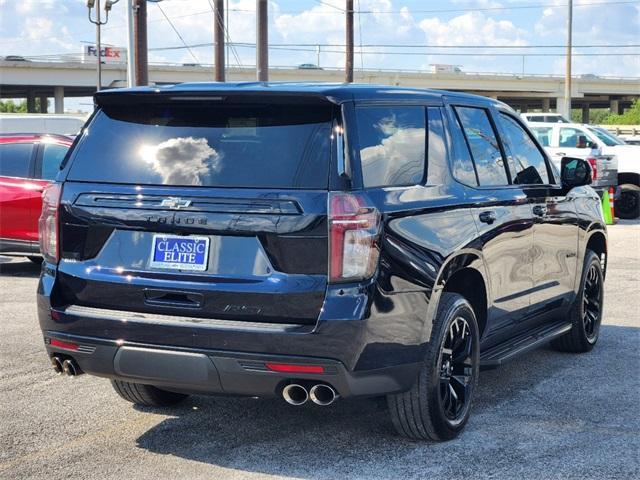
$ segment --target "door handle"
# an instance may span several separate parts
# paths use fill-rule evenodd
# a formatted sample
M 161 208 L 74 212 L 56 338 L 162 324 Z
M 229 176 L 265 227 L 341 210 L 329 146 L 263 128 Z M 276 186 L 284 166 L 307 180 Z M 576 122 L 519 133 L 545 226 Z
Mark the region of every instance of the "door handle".
M 491 211 L 487 211 L 479 214 L 479 218 L 481 222 L 486 223 L 490 225 L 496 221 L 496 217 L 495 212 Z
M 544 217 L 547 213 L 547 207 L 545 206 L 537 205 L 533 207 L 533 214 L 540 217 Z
M 555 156 L 566 156 L 566 153 L 564 152 L 557 152 L 556 151 Z

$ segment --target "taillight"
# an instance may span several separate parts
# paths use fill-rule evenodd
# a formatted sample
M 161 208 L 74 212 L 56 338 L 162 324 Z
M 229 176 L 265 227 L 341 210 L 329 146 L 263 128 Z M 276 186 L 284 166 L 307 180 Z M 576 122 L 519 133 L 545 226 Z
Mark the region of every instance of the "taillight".
M 42 197 L 42 210 L 39 222 L 39 236 L 40 250 L 45 260 L 52 263 L 57 263 L 59 256 L 59 246 L 58 213 L 61 191 L 61 185 L 57 183 L 53 183 L 45 188 Z
M 380 215 L 376 208 L 368 204 L 365 195 L 338 192 L 329 194 L 329 278 L 331 282 L 355 281 L 370 278 L 375 272 L 379 255 L 379 249 L 377 243 L 380 226 Z
M 598 172 L 597 166 L 597 162 L 596 158 L 592 157 L 589 157 L 585 160 L 590 164 L 592 171 L 592 180 L 596 181 Z

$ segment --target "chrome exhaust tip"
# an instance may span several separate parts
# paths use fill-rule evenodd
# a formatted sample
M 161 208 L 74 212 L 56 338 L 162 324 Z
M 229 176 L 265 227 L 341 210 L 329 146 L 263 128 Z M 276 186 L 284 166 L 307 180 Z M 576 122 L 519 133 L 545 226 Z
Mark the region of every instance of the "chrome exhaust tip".
M 57 375 L 61 375 L 63 372 L 63 363 L 60 357 L 56 356 L 52 357 L 51 358 L 51 363 L 54 370 Z
M 317 384 L 310 389 L 309 393 L 309 397 L 313 403 L 322 406 L 327 406 L 331 404 L 335 401 L 338 396 L 337 392 L 330 386 L 325 384 Z
M 80 370 L 74 360 L 70 359 L 67 359 L 62 362 L 62 369 L 63 371 L 66 375 L 74 377 L 80 374 Z
M 307 402 L 309 396 L 307 390 L 302 386 L 298 384 L 290 384 L 285 386 L 282 392 L 282 395 L 285 401 L 290 404 L 296 406 L 302 405 Z

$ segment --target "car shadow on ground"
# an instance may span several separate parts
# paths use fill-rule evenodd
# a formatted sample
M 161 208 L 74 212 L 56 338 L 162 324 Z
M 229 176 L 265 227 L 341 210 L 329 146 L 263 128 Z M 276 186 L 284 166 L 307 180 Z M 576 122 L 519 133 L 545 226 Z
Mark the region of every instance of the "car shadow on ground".
M 20 257 L 18 258 L 13 258 L 0 256 L 0 276 L 5 277 L 20 277 L 35 278 L 39 276 L 41 268 L 41 264 L 37 264 L 25 258 Z
M 612 355 L 601 345 L 592 352 L 581 356 L 557 352 L 548 347 L 534 351 L 498 369 L 481 372 L 472 418 L 464 433 L 456 440 L 442 444 L 427 444 L 406 440 L 395 435 L 383 399 L 340 400 L 327 408 L 310 405 L 291 407 L 280 399 L 258 399 L 193 396 L 177 408 L 154 411 L 172 416 L 149 430 L 137 439 L 138 446 L 149 451 L 239 470 L 265 474 L 317 479 L 336 478 L 336 472 L 342 472 L 342 477 L 365 477 L 370 461 L 388 458 L 389 471 L 407 471 L 416 452 L 426 455 L 464 456 L 469 443 L 481 438 L 491 443 L 495 428 L 501 429 L 499 435 L 515 435 L 502 417 L 504 404 L 517 411 L 531 409 L 530 403 L 534 392 L 554 405 L 559 400 L 553 395 L 570 396 L 583 381 L 583 375 L 593 377 L 600 374 L 599 366 Z M 621 339 L 638 339 L 638 328 L 602 326 L 602 335 L 610 343 L 620 344 Z M 556 416 L 558 422 L 571 422 L 573 413 L 559 407 L 547 414 Z M 385 476 L 384 472 L 372 472 L 368 475 Z M 553 388 L 538 384 L 553 382 Z M 606 412 L 596 412 L 605 417 Z

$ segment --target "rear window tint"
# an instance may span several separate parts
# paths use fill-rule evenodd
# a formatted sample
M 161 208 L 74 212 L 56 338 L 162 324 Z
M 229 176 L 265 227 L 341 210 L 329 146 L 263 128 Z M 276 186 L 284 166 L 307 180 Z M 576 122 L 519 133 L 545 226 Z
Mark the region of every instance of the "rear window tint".
M 122 106 L 105 108 L 97 114 L 75 150 L 69 175 L 70 180 L 161 185 L 232 187 L 318 189 L 327 187 L 331 144 L 332 107 L 309 107 L 264 105 L 220 106 L 154 104 L 141 106 Z
M 0 144 L 0 175 L 10 177 L 16 177 L 25 178 L 29 177 L 29 172 L 30 162 L 33 150 L 33 144 L 29 143 L 16 143 L 12 144 Z

